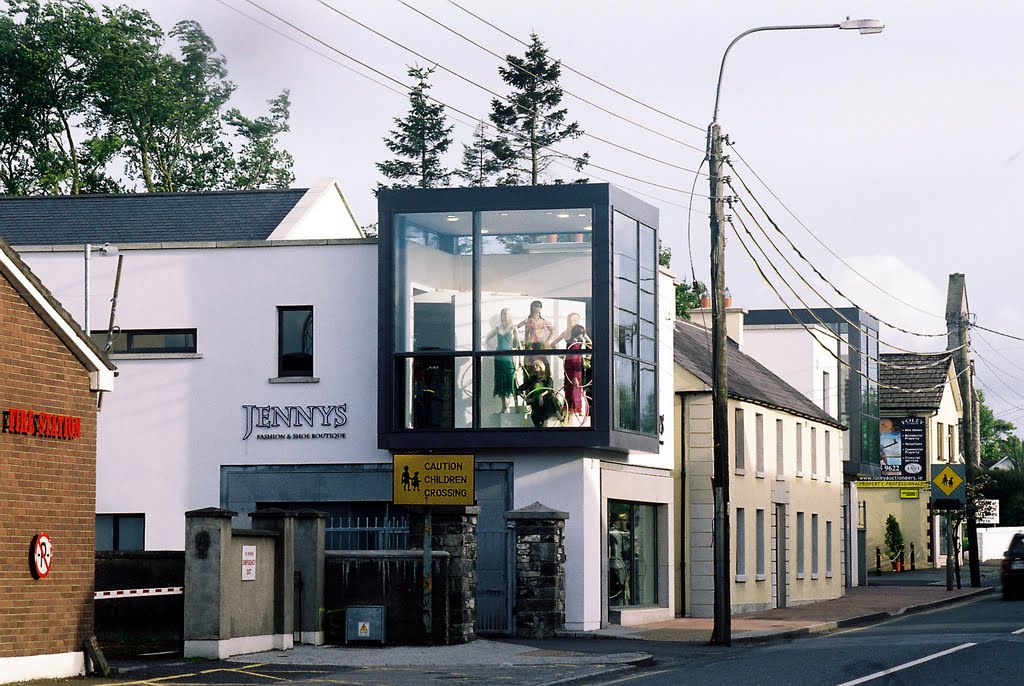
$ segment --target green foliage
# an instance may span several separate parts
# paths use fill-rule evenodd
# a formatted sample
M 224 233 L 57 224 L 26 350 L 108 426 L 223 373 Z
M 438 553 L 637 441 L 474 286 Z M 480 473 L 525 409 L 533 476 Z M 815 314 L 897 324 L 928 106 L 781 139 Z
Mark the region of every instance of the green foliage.
M 560 62 L 549 59 L 548 50 L 535 32 L 523 57 L 509 55 L 505 58 L 508 66 L 499 67 L 499 75 L 513 90 L 506 100 L 492 99 L 490 119 L 497 129 L 497 136 L 486 144 L 496 166 L 497 182 L 501 185 L 537 185 L 552 161 L 559 158 L 572 164 L 580 172 L 590 158 L 588 152 L 576 158 L 550 151 L 549 147 L 566 140 L 578 138 L 583 132 L 577 122 L 566 123 L 567 110 L 559 107 L 564 93 L 558 83 L 561 73 Z
M 978 391 L 979 401 L 979 417 L 981 450 L 980 461 L 982 466 L 988 467 L 1007 456 L 1014 458 L 1018 469 L 1024 468 L 1024 448 L 1020 438 L 1013 433 L 1016 429 L 1015 425 L 1008 421 L 997 419 L 991 409 L 986 405 L 983 392 Z
M 1000 504 L 1000 526 L 1024 526 L 1024 470 L 1017 469 L 1015 470 L 992 470 L 985 473 L 987 480 L 983 485 L 982 490 L 985 498 L 998 500 Z
M 410 108 L 406 117 L 393 119 L 396 127 L 384 141 L 389 150 L 396 155 L 395 159 L 377 163 L 378 170 L 388 179 L 392 180 L 391 188 L 415 187 L 428 188 L 448 186 L 452 172 L 444 167 L 441 158 L 452 143 L 451 134 L 453 126 L 447 124 L 444 106 L 429 99 L 428 92 L 430 88 L 428 81 L 434 70 L 411 66 L 407 74 L 416 81 L 409 93 Z M 384 183 L 378 187 L 386 187 Z
M 291 156 L 276 149 L 276 135 L 287 130 L 287 94 L 271 101 L 271 116 L 248 119 L 233 109 L 228 115 L 241 149 L 237 157 L 223 111 L 235 87 L 227 78 L 226 64 L 210 38 L 195 21 L 183 21 L 166 34 L 147 12 L 122 7 L 97 10 L 82 0 L 15 0 L 0 8 L 0 181 L 4 192 L 15 194 L 198 190 L 290 183 Z M 167 51 L 167 39 L 174 40 L 174 54 Z
M 708 294 L 707 288 L 703 282 L 696 281 L 692 284 L 686 283 L 676 283 L 675 288 L 675 309 L 676 317 L 689 320 L 688 310 L 696 308 L 700 306 L 700 298 Z
M 498 165 L 489 149 L 486 135 L 487 125 L 481 121 L 474 130 L 472 141 L 469 145 L 463 144 L 463 155 L 461 168 L 453 173 L 465 182 L 466 187 L 480 187 L 488 185 L 498 170 Z
M 886 520 L 885 528 L 884 543 L 887 554 L 891 560 L 898 557 L 904 546 L 904 538 L 898 521 L 893 514 L 889 514 Z

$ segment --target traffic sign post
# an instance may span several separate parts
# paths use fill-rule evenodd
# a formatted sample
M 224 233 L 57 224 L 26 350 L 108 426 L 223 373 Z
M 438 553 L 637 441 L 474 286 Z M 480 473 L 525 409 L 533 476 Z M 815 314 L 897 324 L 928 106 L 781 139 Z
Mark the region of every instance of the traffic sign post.
M 956 556 L 953 540 L 953 512 L 963 510 L 965 506 L 966 494 L 966 465 L 960 464 L 936 464 L 931 467 L 931 499 L 932 511 L 946 511 L 945 520 L 945 530 L 947 554 L 946 569 L 946 585 L 948 591 L 953 589 L 953 571 L 952 562 Z

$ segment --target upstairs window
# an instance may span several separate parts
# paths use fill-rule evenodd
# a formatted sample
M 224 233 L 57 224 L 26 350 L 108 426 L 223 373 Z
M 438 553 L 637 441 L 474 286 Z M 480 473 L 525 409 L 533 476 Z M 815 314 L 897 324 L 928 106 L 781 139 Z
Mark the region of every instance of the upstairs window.
M 110 341 L 110 354 L 193 354 L 197 352 L 197 329 L 136 329 L 128 330 L 115 328 Z M 101 349 L 105 350 L 108 344 L 108 331 L 100 331 L 92 330 L 91 340 Z
M 313 306 L 280 306 L 278 310 L 278 377 L 313 377 Z

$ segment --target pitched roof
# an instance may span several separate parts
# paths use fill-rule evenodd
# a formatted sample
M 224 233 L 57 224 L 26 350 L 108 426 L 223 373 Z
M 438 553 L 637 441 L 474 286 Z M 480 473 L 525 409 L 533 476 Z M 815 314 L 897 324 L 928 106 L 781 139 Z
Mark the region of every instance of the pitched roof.
M 844 429 L 847 428 L 797 390 L 753 358 L 741 352 L 734 341 L 729 339 L 727 369 L 728 395 L 739 400 L 744 400 Z M 710 341 L 710 332 L 701 327 L 678 319 L 675 324 L 674 347 L 674 360 L 710 386 L 713 372 Z
M 0 277 L 5 277 L 38 315 L 67 347 L 89 373 L 91 390 L 112 390 L 116 367 L 100 349 L 96 346 L 59 302 L 4 239 L 0 236 Z
M 11 245 L 63 245 L 93 243 L 132 243 L 265 240 L 306 193 L 306 189 L 265 189 L 261 190 L 187 193 L 148 193 L 115 195 L 37 196 L 0 196 L 0 233 Z
M 933 411 L 939 408 L 948 379 L 952 355 L 948 352 L 939 353 L 884 353 L 879 356 L 879 409 L 881 414 L 906 411 Z

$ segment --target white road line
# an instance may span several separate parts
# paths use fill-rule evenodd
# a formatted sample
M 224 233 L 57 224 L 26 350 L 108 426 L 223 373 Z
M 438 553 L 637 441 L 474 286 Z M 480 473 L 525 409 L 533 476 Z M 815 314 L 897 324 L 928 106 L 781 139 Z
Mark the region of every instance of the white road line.
M 1022 628 L 1015 631 L 1011 632 L 1011 635 L 1017 635 L 1024 634 L 1024 628 Z
M 850 681 L 839 684 L 836 686 L 853 686 L 895 673 L 961 650 L 976 645 L 976 643 L 966 643 L 955 647 L 885 670 Z

